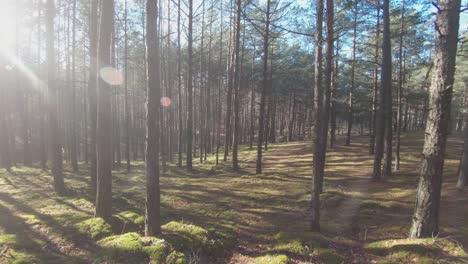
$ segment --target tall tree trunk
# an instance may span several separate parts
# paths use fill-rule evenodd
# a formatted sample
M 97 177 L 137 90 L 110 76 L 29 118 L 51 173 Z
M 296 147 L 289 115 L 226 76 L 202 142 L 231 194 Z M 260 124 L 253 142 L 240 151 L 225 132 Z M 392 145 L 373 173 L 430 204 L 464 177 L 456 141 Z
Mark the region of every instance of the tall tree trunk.
M 336 140 L 336 104 L 338 92 L 338 84 L 339 76 L 338 78 L 339 68 L 339 37 L 337 37 L 336 42 L 336 53 L 334 59 L 333 75 L 331 92 L 330 111 L 330 148 L 333 148 Z
M 324 93 L 324 99 L 322 107 L 323 107 L 320 138 L 320 145 L 321 149 L 320 154 L 320 171 L 319 190 L 321 194 L 323 187 L 323 182 L 325 171 L 327 145 L 328 127 L 329 118 L 330 112 L 330 101 L 332 82 L 333 69 L 334 33 L 334 0 L 327 0 L 327 6 L 326 8 L 327 12 L 326 23 L 327 27 L 326 42 L 325 58 L 326 66 L 325 64 Z
M 177 28 L 177 57 L 178 63 L 177 61 L 178 87 L 178 115 L 179 120 L 178 139 L 178 167 L 182 167 L 183 137 L 183 123 L 182 90 L 182 67 L 181 44 L 181 0 L 178 0 L 178 5 Z
M 397 121 L 395 149 L 395 169 L 397 172 L 400 168 L 400 142 L 402 123 L 402 109 L 403 77 L 404 72 L 403 66 L 403 62 L 404 58 L 403 53 L 404 46 L 403 48 L 404 28 L 405 24 L 404 20 L 405 8 L 405 0 L 402 0 L 401 15 L 400 31 L 399 46 L 399 71 L 398 82 L 397 105 Z
M 345 146 L 349 146 L 351 141 L 351 137 L 353 121 L 353 113 L 354 109 L 353 102 L 353 93 L 355 89 L 355 76 L 356 54 L 356 49 L 357 27 L 358 5 L 358 1 L 354 1 L 354 5 L 353 34 L 353 46 L 352 51 L 351 74 L 351 84 L 349 92 L 348 103 L 348 123 L 346 141 Z
M 236 22 L 235 31 L 234 56 L 234 73 L 233 77 L 234 99 L 234 130 L 233 151 L 233 155 L 232 162 L 234 171 L 239 171 L 238 158 L 238 150 L 239 138 L 240 126 L 239 107 L 240 101 L 239 97 L 240 87 L 240 61 L 239 57 L 240 53 L 240 49 L 241 15 L 241 0 L 236 0 Z
M 385 93 L 384 121 L 385 125 L 385 150 L 384 163 L 382 169 L 382 177 L 387 178 L 391 176 L 392 172 L 392 148 L 393 132 L 392 89 L 392 72 L 391 43 L 390 20 L 389 8 L 390 2 L 386 0 L 384 0 L 384 21 L 383 44 L 382 78 L 382 85 L 384 85 Z M 384 55 L 385 52 L 387 56 Z
M 376 10 L 377 12 L 376 17 L 377 20 L 376 27 L 375 48 L 374 57 L 373 82 L 373 95 L 372 104 L 371 131 L 369 141 L 370 139 L 369 146 L 369 154 L 372 155 L 374 154 L 376 137 L 377 116 L 378 110 L 377 112 L 378 90 L 379 89 L 378 82 L 379 60 L 379 47 L 380 25 L 380 0 L 376 1 Z
M 48 66 L 47 66 L 49 113 L 49 152 L 51 163 L 51 168 L 54 181 L 54 190 L 60 195 L 65 194 L 65 188 L 62 167 L 62 156 L 60 140 L 60 132 L 58 122 L 58 91 L 56 83 L 55 68 L 56 68 L 54 40 L 54 28 L 55 6 L 55 0 L 47 0 L 46 26 L 47 38 L 47 50 L 46 48 Z
M 187 111 L 188 115 L 187 120 L 187 153 L 186 157 L 187 161 L 187 169 L 192 171 L 192 156 L 193 134 L 193 0 L 188 0 L 189 5 L 188 22 L 188 40 L 187 38 L 188 46 L 188 83 L 187 87 L 188 91 L 188 107 Z
M 458 173 L 458 175 L 457 188 L 462 189 L 468 184 L 468 123 L 467 125 L 468 119 L 468 115 L 466 112 L 464 120 L 465 124 L 464 133 L 464 141 L 462 157 L 461 156 L 460 163 Z
M 323 0 L 316 0 L 316 27 L 315 38 L 316 42 L 315 53 L 314 90 L 314 99 L 313 104 L 314 108 L 313 115 L 313 150 L 312 173 L 311 196 L 311 218 L 310 227 L 311 231 L 320 231 L 320 195 L 321 159 L 320 157 L 322 149 L 320 145 L 321 144 L 322 122 L 324 121 L 322 117 L 323 113 L 322 104 L 323 106 L 323 82 L 322 78 L 323 74 L 322 65 L 322 42 L 323 44 L 322 30 L 324 6 Z
M 147 57 L 146 61 L 147 65 L 147 94 L 146 133 L 146 209 L 145 232 L 145 236 L 153 236 L 161 233 L 160 222 L 160 192 L 159 179 L 160 173 L 159 158 L 160 145 L 159 147 L 160 125 L 160 105 L 161 91 L 160 72 L 158 26 L 158 11 L 157 0 L 147 0 L 146 8 L 147 14 L 147 34 L 146 41 Z
M 71 117 L 70 123 L 71 121 L 70 150 L 70 158 L 73 172 L 78 172 L 78 151 L 77 149 L 76 122 L 76 53 L 76 10 L 77 0 L 73 0 L 72 15 L 71 20 L 72 18 L 72 29 L 71 58 L 72 62 L 71 67 L 71 97 L 70 101 L 71 105 Z
M 270 7 L 271 1 L 267 0 L 266 5 L 267 6 L 265 16 L 266 17 L 265 22 L 265 32 L 263 32 L 264 51 L 263 60 L 263 83 L 261 95 L 259 115 L 259 129 L 257 147 L 256 172 L 256 174 L 262 174 L 262 149 L 264 133 L 265 108 L 268 85 L 268 53 L 269 47 L 270 13 Z
M 439 211 L 443 171 L 445 153 L 448 130 L 448 122 L 450 114 L 453 89 L 459 24 L 460 0 L 440 0 L 438 6 L 438 11 L 435 25 L 436 29 L 435 63 L 430 89 L 429 98 L 429 114 L 425 131 L 425 142 L 423 150 L 423 154 L 420 177 L 416 198 L 416 204 L 410 231 L 410 237 L 415 238 L 437 236 L 439 229 Z
M 89 155 L 90 163 L 90 187 L 93 199 L 96 195 L 96 190 L 97 182 L 96 178 L 97 170 L 96 147 L 97 125 L 97 87 L 98 47 L 98 6 L 99 0 L 91 0 L 91 10 L 89 36 L 90 41 L 89 46 L 90 57 L 89 76 L 88 87 L 89 119 L 90 120 L 89 135 L 90 140 L 89 145 L 91 150 Z
M 390 0 L 384 0 L 383 8 L 384 22 L 382 53 L 382 66 L 380 92 L 380 106 L 376 118 L 376 127 L 375 134 L 376 132 L 375 153 L 374 158 L 373 179 L 379 180 L 382 176 L 382 160 L 384 149 L 384 138 L 388 139 L 388 133 L 391 136 L 391 108 L 389 110 L 388 97 L 392 95 L 388 93 L 391 88 L 391 54 L 390 31 L 389 1 Z M 387 155 L 389 146 L 391 154 L 391 137 L 390 138 L 390 147 L 386 141 L 387 147 Z M 390 121 L 390 128 L 387 128 L 388 124 L 388 117 Z M 386 116 L 390 111 L 390 117 Z M 383 168 L 386 168 L 386 161 Z M 391 159 L 390 161 L 390 167 L 391 165 Z
M 130 172 L 131 168 L 130 151 L 130 147 L 131 143 L 130 140 L 131 122 L 129 104 L 128 96 L 129 98 L 128 89 L 128 48 L 129 50 L 128 43 L 128 0 L 125 0 L 124 5 L 124 63 L 125 67 L 124 76 L 124 88 L 125 96 L 124 100 L 125 108 L 125 148 L 126 168 L 127 172 Z
M 97 97 L 98 102 L 97 113 L 97 140 L 96 144 L 97 154 L 97 180 L 96 207 L 95 216 L 109 219 L 112 214 L 112 137 L 108 136 L 112 134 L 111 121 L 112 116 L 111 111 L 112 85 L 102 78 L 99 78 Z M 104 70 L 111 65 L 111 47 L 113 27 L 114 5 L 114 0 L 102 0 L 101 13 L 101 19 L 99 31 L 99 69 Z

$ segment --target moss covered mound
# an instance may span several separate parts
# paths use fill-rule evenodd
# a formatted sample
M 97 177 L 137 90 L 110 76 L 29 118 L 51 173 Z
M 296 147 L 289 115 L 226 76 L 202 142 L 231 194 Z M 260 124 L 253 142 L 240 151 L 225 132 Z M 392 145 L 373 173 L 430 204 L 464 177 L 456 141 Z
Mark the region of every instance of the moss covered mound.
M 184 252 L 188 252 L 200 249 L 203 254 L 210 256 L 219 256 L 226 252 L 230 251 L 235 246 L 236 242 L 235 238 L 227 232 L 222 232 L 214 230 L 208 230 L 198 226 L 191 224 L 173 221 L 162 226 L 162 229 L 169 242 L 177 249 Z
M 75 226 L 80 233 L 84 234 L 88 237 L 92 239 L 99 239 L 109 235 L 112 234 L 112 230 L 110 225 L 102 218 L 96 217 L 98 218 L 91 218 L 87 220 L 77 223 Z
M 144 222 L 145 220 L 144 216 L 136 213 L 132 211 L 123 211 L 119 213 L 112 216 L 110 220 L 110 224 L 111 224 L 113 229 L 116 233 L 133 232 L 138 231 L 143 229 Z
M 280 232 L 275 235 L 274 238 L 276 242 L 273 250 L 279 253 L 294 255 L 313 255 L 314 259 L 317 263 L 328 263 L 332 264 L 336 263 L 338 264 L 343 262 L 344 258 L 337 252 L 333 249 L 328 248 L 332 239 L 322 234 L 312 232 L 294 233 Z
M 407 239 L 385 240 L 374 242 L 367 245 L 366 248 L 372 253 L 381 256 L 385 256 L 388 261 L 398 263 L 403 262 L 426 263 L 449 263 L 454 260 L 468 260 L 468 254 L 454 241 L 447 239 L 439 239 L 428 238 L 424 239 Z
M 171 264 L 181 264 L 186 263 L 185 258 L 183 254 L 175 251 L 165 240 L 154 237 L 142 237 L 137 233 L 131 232 L 123 234 L 108 237 L 98 241 L 98 245 L 103 248 L 98 260 L 102 262 L 117 263 L 152 263 L 156 264 L 160 263 Z

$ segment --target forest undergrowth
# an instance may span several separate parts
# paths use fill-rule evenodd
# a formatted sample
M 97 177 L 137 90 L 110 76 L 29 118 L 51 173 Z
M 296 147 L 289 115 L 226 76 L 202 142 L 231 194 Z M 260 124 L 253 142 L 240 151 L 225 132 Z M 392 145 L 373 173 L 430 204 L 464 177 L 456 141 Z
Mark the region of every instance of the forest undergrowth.
M 65 181 L 68 195 L 60 197 L 53 192 L 51 174 L 38 168 L 14 167 L 10 171 L 0 170 L 0 263 L 279 263 L 468 263 L 468 190 L 455 189 L 456 173 L 462 144 L 461 135 L 455 134 L 450 136 L 444 171 L 444 181 L 440 215 L 441 231 L 439 237 L 407 240 L 414 204 L 423 138 L 419 131 L 402 134 L 401 169 L 390 178 L 377 182 L 371 180 L 373 157 L 368 154 L 367 137 L 357 137 L 349 147 L 339 140 L 337 146 L 328 152 L 324 191 L 321 195 L 321 234 L 308 232 L 312 158 L 310 142 L 297 142 L 270 144 L 264 158 L 264 174 L 255 175 L 255 151 L 243 146 L 239 154 L 241 173 L 235 173 L 221 161 L 217 167 L 213 156 L 201 165 L 197 157 L 192 174 L 170 163 L 161 179 L 163 234 L 160 238 L 144 238 L 145 178 L 144 162 L 135 162 L 127 175 L 125 168 L 113 170 L 113 191 L 114 215 L 108 223 L 99 218 L 93 218 L 94 208 L 89 191 L 88 165 L 80 164 L 79 174 L 73 174 L 67 168 Z

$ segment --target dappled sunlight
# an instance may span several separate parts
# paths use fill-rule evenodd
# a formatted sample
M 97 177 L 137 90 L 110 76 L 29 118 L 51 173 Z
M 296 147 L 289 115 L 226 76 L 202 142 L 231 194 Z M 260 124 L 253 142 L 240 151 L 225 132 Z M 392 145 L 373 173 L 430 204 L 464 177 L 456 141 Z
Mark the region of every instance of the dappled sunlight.
M 339 245 L 334 254 L 349 256 L 349 250 L 359 250 L 372 260 L 375 249 L 365 247 L 373 241 L 404 238 L 407 234 L 414 204 L 419 162 L 407 160 L 402 170 L 389 179 L 381 182 L 371 181 L 370 176 L 372 168 L 372 156 L 367 155 L 367 146 L 359 143 L 363 138 L 354 143 L 360 148 L 337 147 L 329 155 L 324 185 L 324 192 L 321 196 L 323 238 L 311 240 L 307 237 L 291 236 L 307 229 L 309 216 L 311 159 L 310 145 L 297 143 L 272 144 L 270 149 L 265 154 L 265 174 L 254 175 L 254 150 L 242 149 L 241 156 L 248 157 L 241 165 L 247 171 L 239 174 L 233 172 L 223 163 L 216 167 L 212 156 L 203 164 L 195 163 L 196 174 L 189 174 L 169 163 L 169 171 L 161 177 L 162 204 L 161 213 L 163 223 L 174 221 L 185 221 L 201 227 L 208 227 L 233 234 L 239 240 L 243 255 L 246 259 L 282 251 L 294 260 L 300 260 L 305 249 L 302 243 L 316 243 L 320 240 L 325 244 L 317 244 L 318 248 Z M 23 167 L 12 167 L 10 172 L 0 169 L 0 205 L 10 210 L 6 216 L 34 230 L 62 249 L 57 251 L 64 258 L 85 259 L 93 254 L 86 251 L 81 256 L 80 249 L 72 249 L 78 238 L 82 241 L 83 237 L 107 237 L 115 229 L 141 233 L 145 199 L 145 171 L 143 162 L 133 164 L 131 173 L 118 169 L 114 170 L 114 205 L 116 209 L 110 227 L 93 218 L 94 206 L 88 198 L 88 179 L 86 173 L 72 174 L 66 171 L 66 183 L 81 196 L 59 197 L 50 194 L 51 176 L 39 169 Z M 460 207 L 468 202 L 468 195 L 462 195 L 455 189 L 453 172 L 458 164 L 453 160 L 447 162 L 446 178 L 443 189 L 442 200 L 445 206 L 441 209 L 441 227 L 444 233 L 467 245 L 468 229 L 459 228 L 465 223 L 468 212 Z M 11 230 L 0 221 L 0 239 Z M 419 148 L 412 147 L 405 151 L 404 156 L 417 155 Z M 387 259 L 397 258 L 395 254 L 383 255 Z M 449 147 L 455 147 L 456 140 L 449 140 Z M 362 153 L 351 158 L 353 152 Z M 99 244 L 108 246 L 103 240 Z M 39 248 L 32 252 L 41 252 Z M 444 257 L 437 253 L 437 258 Z

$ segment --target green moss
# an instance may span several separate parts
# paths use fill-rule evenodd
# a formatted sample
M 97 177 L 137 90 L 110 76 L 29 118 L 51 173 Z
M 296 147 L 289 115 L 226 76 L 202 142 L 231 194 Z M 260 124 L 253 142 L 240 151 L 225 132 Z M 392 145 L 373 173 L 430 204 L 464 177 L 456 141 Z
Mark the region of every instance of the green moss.
M 341 255 L 334 250 L 333 249 L 323 248 L 318 248 L 314 249 L 313 254 L 319 259 L 320 263 L 329 264 L 339 264 L 343 263 L 344 259 Z
M 166 233 L 167 238 L 175 248 L 184 251 L 189 251 L 195 249 L 201 249 L 204 254 L 218 256 L 233 248 L 236 243 L 236 239 L 230 233 L 217 231 L 213 229 L 207 230 L 201 227 L 191 224 L 172 221 L 162 226 L 162 230 Z
M 330 239 L 323 235 L 318 233 L 310 232 L 293 233 L 289 232 L 278 232 L 274 237 L 276 242 L 274 248 L 274 249 L 288 251 L 292 253 L 304 254 L 307 253 L 307 248 L 312 249 L 318 247 L 328 247 L 330 243 Z
M 280 242 L 275 245 L 273 249 L 277 251 L 294 253 L 299 254 L 306 254 L 307 252 L 307 250 L 299 239 L 295 239 L 297 240 L 293 240 L 286 242 Z
M 16 235 L 14 234 L 7 234 L 5 235 L 1 235 L 0 238 L 0 245 L 3 246 L 7 246 L 11 247 L 12 246 L 16 246 L 18 243 L 18 239 Z
M 45 263 L 42 259 L 37 256 L 23 251 L 19 251 L 12 248 L 6 248 L 6 251 L 1 255 L 0 256 L 0 263 L 9 264 L 29 264 L 33 263 L 36 264 L 40 264 Z
M 41 260 L 34 255 L 23 252 L 21 252 L 13 250 L 9 250 L 8 254 L 12 257 L 9 263 L 14 264 L 29 264 L 34 263 L 38 264 L 39 263 L 43 263 Z M 0 260 L 1 262 L 1 258 Z
M 259 264 L 286 264 L 290 262 L 290 259 L 285 255 L 266 255 L 264 256 L 258 257 L 254 259 L 254 263 Z
M 23 218 L 24 220 L 25 218 L 25 223 L 30 225 L 34 225 L 42 223 L 41 222 L 41 220 L 36 216 L 38 215 L 28 214 L 23 214 L 25 215 L 21 215 L 19 216 Z
M 143 225 L 145 220 L 143 216 L 136 213 L 132 211 L 124 211 L 117 214 L 113 215 L 110 221 L 111 224 L 115 232 L 121 233 L 126 232 L 133 232 L 137 231 L 142 228 L 142 224 Z
M 144 216 L 138 214 L 132 211 L 123 211 L 113 216 L 120 219 L 124 222 L 128 224 L 140 225 L 144 224 L 145 219 Z
M 173 221 L 162 226 L 163 230 L 168 233 L 174 235 L 180 239 L 175 241 L 188 248 L 191 249 L 202 247 L 207 243 L 208 239 L 208 234 L 209 234 L 207 230 L 197 226 L 190 224 L 181 223 Z M 179 245 L 173 245 L 177 247 Z
M 99 239 L 109 235 L 112 233 L 111 226 L 102 218 L 91 218 L 89 219 L 81 222 L 75 225 L 79 232 L 85 234 L 89 237 L 93 239 Z
M 448 239 L 437 239 L 428 238 L 424 239 L 409 239 L 387 240 L 379 241 L 368 244 L 366 247 L 371 253 L 383 256 L 390 260 L 398 262 L 402 262 L 410 260 L 416 263 L 434 263 L 435 259 L 442 261 L 446 258 L 446 254 L 452 257 L 461 257 L 463 258 L 468 256 L 464 250 L 456 243 Z
M 99 258 L 100 261 L 131 263 L 145 262 L 148 261 L 153 264 L 165 263 L 170 264 L 184 264 L 185 258 L 183 254 L 180 254 L 174 251 L 170 244 L 168 244 L 165 240 L 154 237 L 142 237 L 137 233 L 132 232 L 119 235 L 112 236 L 99 240 L 97 244 L 104 248 Z

